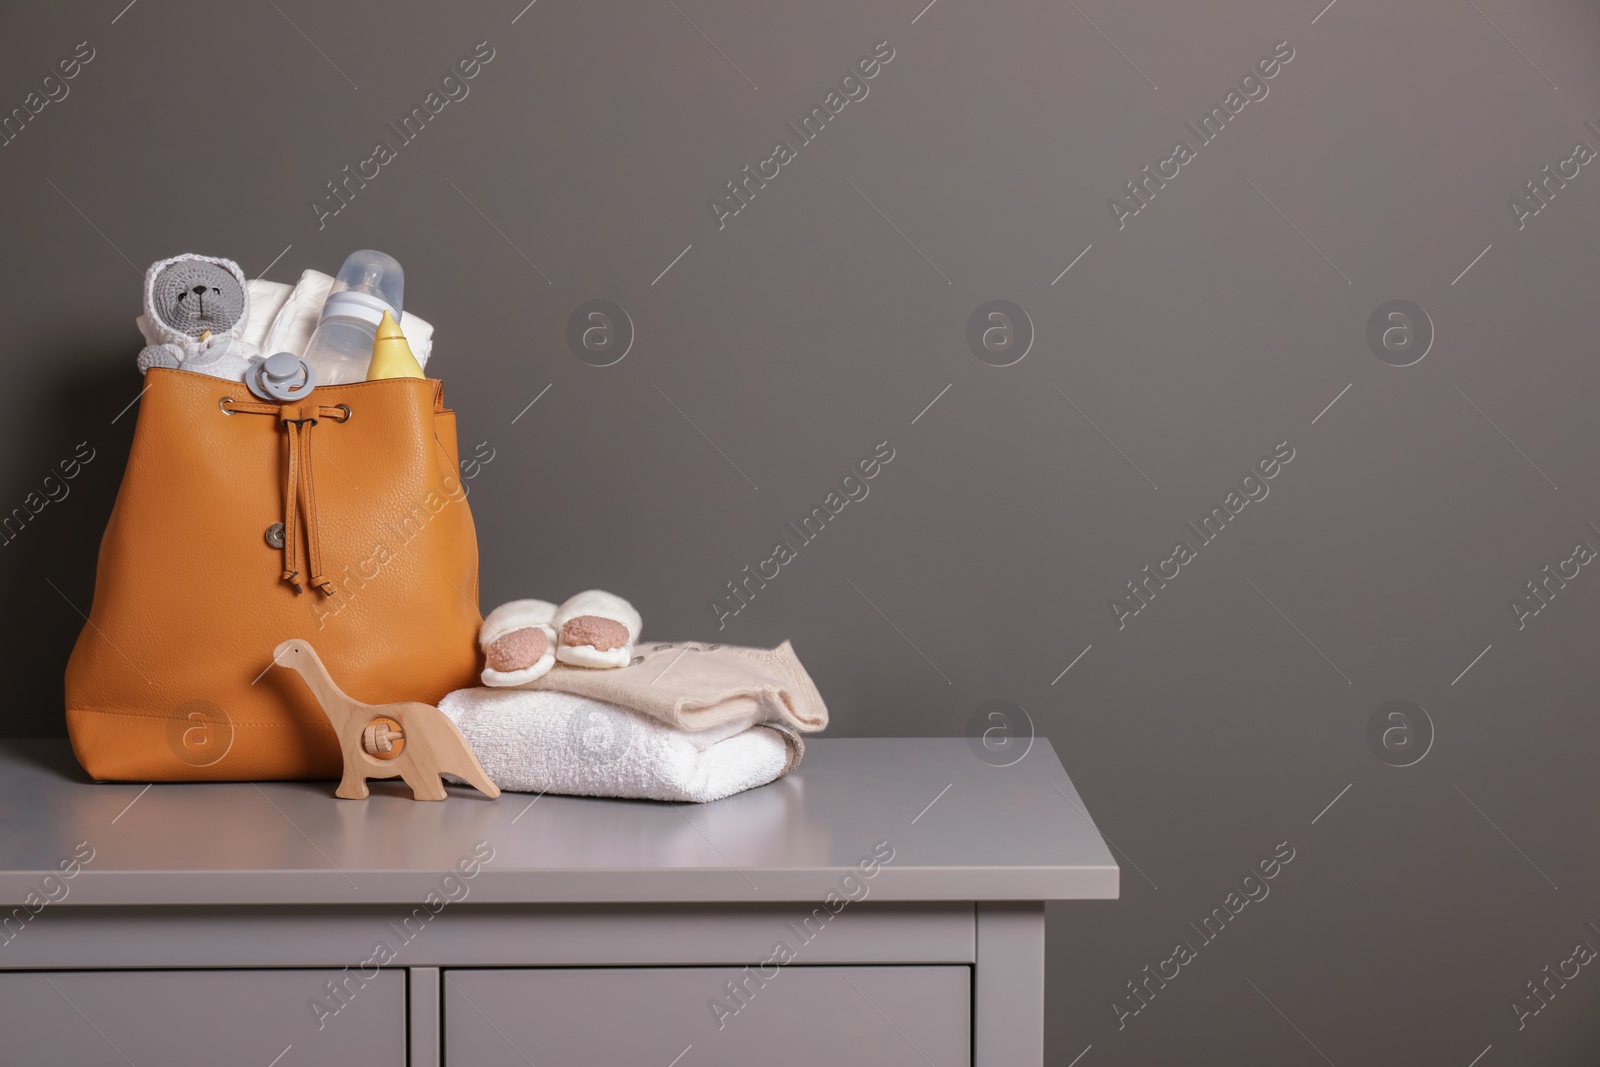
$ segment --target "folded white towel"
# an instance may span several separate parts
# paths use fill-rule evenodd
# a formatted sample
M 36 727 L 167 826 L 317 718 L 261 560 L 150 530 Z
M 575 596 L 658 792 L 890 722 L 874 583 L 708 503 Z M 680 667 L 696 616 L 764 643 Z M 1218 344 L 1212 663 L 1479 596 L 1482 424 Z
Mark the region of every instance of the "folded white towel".
M 450 692 L 438 706 L 457 725 L 488 775 L 502 790 L 694 802 L 714 801 L 777 780 L 798 765 L 805 749 L 799 733 L 780 723 L 755 724 L 752 720 L 725 723 L 711 730 L 688 732 L 669 727 L 657 719 L 572 694 L 538 690 L 474 688 Z

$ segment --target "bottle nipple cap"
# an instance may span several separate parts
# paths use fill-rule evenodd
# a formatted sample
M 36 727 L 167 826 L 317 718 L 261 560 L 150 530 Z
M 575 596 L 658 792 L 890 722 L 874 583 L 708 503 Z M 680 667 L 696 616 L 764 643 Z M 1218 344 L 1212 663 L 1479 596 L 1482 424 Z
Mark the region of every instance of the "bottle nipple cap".
M 348 318 L 374 325 L 379 323 L 383 310 L 389 310 L 397 319 L 401 312 L 404 282 L 403 267 L 392 257 L 378 250 L 364 249 L 351 253 L 340 268 L 323 308 L 321 318 Z

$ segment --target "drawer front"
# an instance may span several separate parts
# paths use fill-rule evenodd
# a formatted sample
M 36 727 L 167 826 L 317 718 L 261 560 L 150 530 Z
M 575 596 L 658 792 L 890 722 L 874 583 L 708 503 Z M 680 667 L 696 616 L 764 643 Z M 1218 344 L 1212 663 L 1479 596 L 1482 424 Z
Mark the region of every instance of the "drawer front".
M 898 1067 L 970 1067 L 970 968 L 963 966 L 792 966 L 741 969 L 713 968 L 454 970 L 446 972 L 444 997 L 445 1067 L 525 1067 L 528 1062 L 575 1067 L 678 1063 L 680 1067 L 747 1067 L 751 1064 Z
M 308 1067 L 348 1067 L 352 1064 L 405 1067 L 405 973 L 390 969 L 365 980 L 336 971 L 295 970 L 107 971 L 0 973 L 0 1059 L 9 1067 L 127 1067 L 128 1063 L 166 1067 L 212 1067 L 227 1063 Z M 345 980 L 343 999 L 333 998 L 325 982 Z

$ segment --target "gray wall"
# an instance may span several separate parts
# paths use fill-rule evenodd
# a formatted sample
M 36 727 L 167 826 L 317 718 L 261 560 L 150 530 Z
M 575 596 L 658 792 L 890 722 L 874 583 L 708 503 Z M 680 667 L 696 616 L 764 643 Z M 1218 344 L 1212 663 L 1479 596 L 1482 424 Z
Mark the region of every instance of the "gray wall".
M 1014 700 L 1053 743 L 1125 862 L 1123 900 L 1051 910 L 1051 1062 L 1089 1066 L 1162 1062 L 1469 1064 L 1594 1062 L 1600 977 L 1588 966 L 1520 1029 L 1512 998 L 1582 941 L 1600 948 L 1594 809 L 1599 579 L 1572 557 L 1579 540 L 1600 549 L 1594 438 L 1593 294 L 1600 269 L 1600 166 L 1586 165 L 1522 224 L 1507 199 L 1600 137 L 1600 11 L 1578 0 L 1442 2 L 974 3 L 958 0 L 756 5 L 715 0 L 613 4 L 325 5 L 296 0 L 236 5 L 111 0 L 91 5 L 17 5 L 0 18 L 0 106 L 11 109 L 83 40 L 95 56 L 0 154 L 8 422 L 0 505 L 17 506 L 83 440 L 97 458 L 0 553 L 10 734 L 61 733 L 60 673 L 92 592 L 94 551 L 132 434 L 140 270 L 185 249 L 227 255 L 279 281 L 376 245 L 407 265 L 409 306 L 438 325 L 437 371 L 462 415 L 463 453 L 494 451 L 470 486 L 481 535 L 485 602 L 605 585 L 633 598 L 653 635 L 767 645 L 791 637 L 830 701 L 837 735 L 960 734 L 985 700 Z M 882 440 L 895 459 L 722 630 L 709 603 Z M 311 202 L 483 40 L 495 58 L 321 229 Z M 568 316 L 595 298 L 624 307 L 637 335 L 621 363 L 597 369 L 568 349 Z M 1020 363 L 993 367 L 968 347 L 968 316 L 992 298 L 1024 308 L 1036 337 Z M 882 40 L 895 55 L 812 143 L 786 131 Z M 1188 130 L 1281 40 L 1294 54 L 1209 145 Z M 1210 544 L 1187 530 L 1282 441 L 1294 455 Z M 1295 857 L 1211 944 L 1190 930 L 1283 841 Z M 782 138 L 797 156 L 721 229 L 707 201 Z M 1197 153 L 1121 228 L 1108 201 L 1183 138 Z M 1198 956 L 1121 1028 L 1114 998 L 1184 938 Z M 1125 625 L 1108 603 L 1183 538 L 1196 553 Z M 1397 298 L 1422 307 L 1410 356 L 1368 344 L 1368 317 Z M 1578 572 L 1535 616 L 1509 606 L 1546 564 Z M 1391 699 L 1415 709 L 1369 743 L 1369 720 Z

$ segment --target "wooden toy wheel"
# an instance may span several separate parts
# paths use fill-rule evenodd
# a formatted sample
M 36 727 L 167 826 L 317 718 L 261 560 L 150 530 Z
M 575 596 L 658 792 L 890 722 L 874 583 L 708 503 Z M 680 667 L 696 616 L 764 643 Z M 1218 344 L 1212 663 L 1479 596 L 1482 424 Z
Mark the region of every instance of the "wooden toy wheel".
M 362 749 L 374 758 L 382 760 L 393 760 L 400 756 L 405 746 L 405 734 L 396 720 L 388 717 L 379 717 L 370 721 L 362 731 Z

